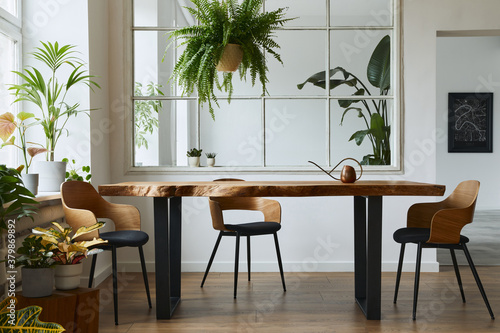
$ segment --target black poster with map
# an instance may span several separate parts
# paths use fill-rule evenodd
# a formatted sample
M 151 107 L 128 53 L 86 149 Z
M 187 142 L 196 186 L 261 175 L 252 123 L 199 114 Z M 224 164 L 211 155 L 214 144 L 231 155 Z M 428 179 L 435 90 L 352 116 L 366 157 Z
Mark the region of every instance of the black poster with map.
M 448 152 L 492 152 L 492 120 L 493 98 L 493 93 L 449 93 L 448 108 Z

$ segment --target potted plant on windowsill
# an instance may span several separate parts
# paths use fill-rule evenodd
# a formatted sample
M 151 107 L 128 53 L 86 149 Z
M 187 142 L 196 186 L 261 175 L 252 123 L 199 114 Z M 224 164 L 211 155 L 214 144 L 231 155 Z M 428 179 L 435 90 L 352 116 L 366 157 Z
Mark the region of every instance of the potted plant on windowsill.
M 80 227 L 74 234 L 71 227 L 63 228 L 58 222 L 51 222 L 55 226 L 48 229 L 37 227 L 33 229 L 33 233 L 41 237 L 49 245 L 49 249 L 53 252 L 52 258 L 56 261 L 55 274 L 55 285 L 57 289 L 64 290 L 76 289 L 80 283 L 80 276 L 83 270 L 83 266 L 80 261 L 88 256 L 101 252 L 103 250 L 95 248 L 89 251 L 90 247 L 107 243 L 107 240 L 104 240 L 95 238 L 90 241 L 77 241 L 76 239 L 83 235 L 102 228 L 106 222 L 100 222 L 88 227 Z
M 93 90 L 94 87 L 100 88 L 98 84 L 92 80 L 93 76 L 84 69 L 85 63 L 81 58 L 77 57 L 74 45 L 65 45 L 59 46 L 58 42 L 53 43 L 47 42 L 41 42 L 42 46 L 37 48 L 32 54 L 34 58 L 42 63 L 45 68 L 40 70 L 34 67 L 25 68 L 23 72 L 14 71 L 24 83 L 11 85 L 9 88 L 16 97 L 15 102 L 29 102 L 35 104 L 41 111 L 40 121 L 46 137 L 47 161 L 52 163 L 37 163 L 36 167 L 40 176 L 39 191 L 59 191 L 60 185 L 64 180 L 66 166 L 64 162 L 53 163 L 55 159 L 55 151 L 58 141 L 63 133 L 69 134 L 65 127 L 70 117 L 90 111 L 80 108 L 80 103 L 69 104 L 67 98 L 71 88 L 83 85 Z M 68 77 L 63 77 L 60 73 L 66 71 L 66 67 L 70 69 Z M 47 78 L 41 73 L 47 69 L 50 73 Z
M 207 153 L 205 154 L 207 158 L 207 167 L 213 167 L 215 164 L 215 158 L 217 154 L 212 152 L 213 153 Z
M 24 167 L 25 173 L 21 174 L 25 187 L 36 196 L 38 192 L 38 181 L 39 175 L 36 173 L 29 173 L 29 169 L 32 163 L 33 157 L 47 151 L 42 145 L 32 142 L 28 142 L 26 138 L 26 133 L 29 128 L 41 123 L 41 121 L 35 121 L 28 123 L 26 122 L 30 119 L 34 120 L 34 114 L 32 113 L 22 112 L 18 113 L 16 118 L 10 111 L 0 115 L 0 137 L 3 142 L 0 148 L 3 148 L 7 146 L 13 146 L 19 148 L 22 152 L 24 163 Z M 16 142 L 15 132 L 18 129 L 19 142 Z M 29 143 L 32 147 L 27 147 Z
M 263 0 L 245 0 L 240 4 L 235 0 L 191 0 L 195 8 L 185 7 L 195 19 L 199 20 L 199 25 L 184 27 L 172 32 L 169 37 L 172 41 L 167 48 L 176 40 L 182 41 L 179 45 L 186 48 L 176 63 L 171 78 L 179 83 L 184 95 L 191 95 L 196 88 L 200 104 L 207 102 L 211 116 L 215 119 L 212 102 L 218 105 L 214 91 L 215 87 L 228 93 L 229 102 L 233 91 L 232 79 L 234 71 L 239 68 L 240 79 L 246 78 L 249 71 L 253 86 L 257 78 L 262 83 L 262 95 L 268 93 L 266 88 L 268 67 L 264 52 L 266 52 L 282 63 L 281 57 L 277 52 L 279 46 L 273 38 L 273 32 L 291 19 L 284 17 L 285 8 L 280 8 L 274 11 L 262 12 Z M 240 59 L 241 65 L 236 61 L 228 60 L 229 54 L 233 54 Z M 222 82 L 219 81 L 218 71 L 223 71 Z M 232 68 L 224 68 L 224 63 L 230 63 Z
M 189 151 L 187 151 L 188 161 L 189 166 L 192 167 L 199 167 L 200 165 L 200 159 L 202 151 L 202 149 L 199 150 L 195 148 L 193 148 Z

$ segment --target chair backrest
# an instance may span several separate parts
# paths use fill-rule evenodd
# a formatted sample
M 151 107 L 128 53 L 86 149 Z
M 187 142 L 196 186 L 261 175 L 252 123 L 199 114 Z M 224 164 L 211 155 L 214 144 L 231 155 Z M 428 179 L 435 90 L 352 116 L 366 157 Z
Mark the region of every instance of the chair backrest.
M 407 227 L 431 228 L 431 233 L 428 243 L 446 243 L 455 244 L 459 242 L 461 229 L 467 224 L 472 222 L 474 214 L 480 183 L 475 180 L 462 181 L 449 196 L 444 200 L 440 202 L 416 204 L 409 208 L 408 214 Z
M 252 197 L 209 197 L 209 203 L 212 219 L 214 229 L 224 231 L 231 231 L 224 227 L 223 210 L 246 210 L 261 211 L 264 215 L 264 221 L 281 223 L 281 207 L 278 201 L 268 199 Z M 214 182 L 221 181 L 244 181 L 243 179 L 233 178 L 221 178 L 219 179 L 215 179 Z
M 224 231 L 230 231 L 224 225 L 223 210 L 246 210 L 259 211 L 263 213 L 265 222 L 274 222 L 281 223 L 281 207 L 278 201 L 274 200 L 257 197 L 210 197 L 209 202 L 210 210 L 214 229 Z
M 104 218 L 111 219 L 115 225 L 115 230 L 140 230 L 140 214 L 137 208 L 130 205 L 114 204 L 110 203 L 101 197 L 91 184 L 79 181 L 71 181 L 61 184 L 61 193 L 62 201 L 66 222 L 75 230 L 82 226 L 89 226 L 95 223 L 98 218 Z M 84 235 L 79 240 L 91 239 L 98 236 L 98 230 L 97 231 Z

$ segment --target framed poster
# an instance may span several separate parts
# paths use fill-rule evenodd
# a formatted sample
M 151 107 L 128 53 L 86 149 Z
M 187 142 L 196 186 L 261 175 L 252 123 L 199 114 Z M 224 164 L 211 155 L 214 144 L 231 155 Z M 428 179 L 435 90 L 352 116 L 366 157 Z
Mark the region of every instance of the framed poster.
M 448 152 L 492 152 L 492 139 L 493 93 L 449 93 L 448 108 Z

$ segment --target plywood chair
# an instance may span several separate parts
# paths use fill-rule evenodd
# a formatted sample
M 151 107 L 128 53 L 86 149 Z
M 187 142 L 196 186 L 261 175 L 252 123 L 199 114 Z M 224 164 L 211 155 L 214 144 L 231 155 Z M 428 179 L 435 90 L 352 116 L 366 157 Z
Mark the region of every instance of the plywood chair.
M 251 260 L 250 237 L 252 236 L 273 234 L 274 238 L 276 251 L 283 288 L 286 292 L 286 288 L 277 233 L 281 227 L 281 207 L 278 201 L 263 198 L 251 197 L 209 197 L 209 203 L 213 227 L 215 230 L 219 230 L 219 234 L 204 275 L 201 285 L 203 287 L 217 251 L 218 247 L 223 236 L 236 236 L 234 280 L 234 299 L 237 295 L 237 290 L 239 259 L 240 236 L 247 236 L 247 252 L 248 282 L 251 278 Z M 243 223 L 239 224 L 225 224 L 223 214 L 224 210 L 244 210 L 259 211 L 263 213 L 264 221 Z M 240 179 L 219 179 L 218 181 L 243 181 Z
M 479 181 L 469 180 L 460 183 L 449 197 L 440 202 L 414 204 L 410 207 L 407 217 L 407 227 L 397 230 L 393 236 L 394 240 L 401 244 L 394 298 L 394 304 L 397 299 L 406 242 L 417 244 L 417 253 L 414 288 L 413 320 L 417 319 L 416 314 L 418 295 L 422 248 L 444 248 L 450 250 L 456 276 L 464 304 L 465 298 L 454 249 L 463 250 L 478 287 L 492 319 L 495 318 L 466 244 L 470 240 L 459 233 L 466 224 L 472 223 L 479 189 Z
M 140 213 L 136 207 L 129 205 L 109 203 L 100 196 L 91 184 L 79 181 L 64 182 L 61 186 L 61 193 L 66 222 L 75 230 L 82 226 L 89 226 L 95 224 L 98 219 L 106 218 L 112 220 L 115 225 L 115 231 L 99 233 L 99 230 L 79 237 L 79 240 L 90 240 L 96 237 L 100 237 L 105 240 L 108 240 L 108 243 L 100 247 L 106 250 L 111 250 L 112 254 L 113 290 L 115 324 L 118 325 L 117 270 L 117 260 L 116 249 L 120 247 L 138 247 L 149 307 L 152 307 L 143 250 L 143 246 L 149 239 L 148 234 L 140 230 L 141 223 L 140 218 Z M 92 257 L 92 263 L 89 280 L 89 288 L 92 287 L 93 280 L 97 257 L 97 254 Z

